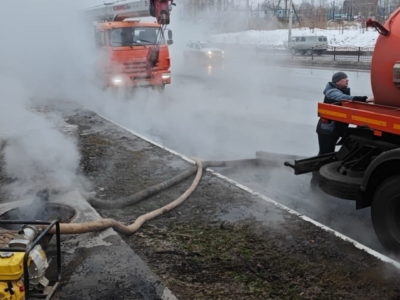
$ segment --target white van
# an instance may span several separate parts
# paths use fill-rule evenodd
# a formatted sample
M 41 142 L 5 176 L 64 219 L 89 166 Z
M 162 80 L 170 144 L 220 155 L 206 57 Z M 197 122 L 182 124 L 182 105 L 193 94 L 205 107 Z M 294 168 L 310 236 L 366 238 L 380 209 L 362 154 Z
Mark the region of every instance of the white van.
M 320 55 L 324 53 L 328 49 L 327 36 L 293 36 L 288 44 L 288 49 L 294 54 L 308 55 L 315 54 Z

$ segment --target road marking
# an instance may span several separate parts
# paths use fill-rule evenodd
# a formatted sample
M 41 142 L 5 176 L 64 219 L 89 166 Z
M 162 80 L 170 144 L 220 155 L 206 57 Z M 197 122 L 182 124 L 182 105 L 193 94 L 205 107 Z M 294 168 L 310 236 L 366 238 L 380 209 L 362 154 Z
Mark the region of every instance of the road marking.
M 282 204 L 264 195 L 254 191 L 248 187 L 241 184 L 213 170 L 208 170 L 214 173 L 218 177 L 222 178 L 242 189 L 254 195 L 259 197 L 265 201 L 271 203 L 280 208 L 286 211 L 291 214 L 295 215 L 307 222 L 311 223 L 327 232 L 333 233 L 337 237 L 343 240 L 352 244 L 357 248 L 364 251 L 373 256 L 384 262 L 388 263 L 399 269 L 400 269 L 400 263 L 389 257 L 380 253 L 341 233 L 325 225 Z
M 171 290 L 167 289 L 169 288 L 164 288 L 162 295 L 161 294 L 161 299 L 164 300 L 177 300 L 176 296 L 172 294 Z
M 248 187 L 237 182 L 232 179 L 225 176 L 207 167 L 206 171 L 208 171 L 220 178 L 255 196 L 259 197 L 263 200 L 274 205 L 279 208 L 291 214 L 296 216 L 305 221 L 311 223 L 316 226 L 327 232 L 332 233 L 337 237 L 345 241 L 351 243 L 355 247 L 386 263 L 390 264 L 400 270 L 400 263 L 393 259 L 385 255 L 380 253 L 365 245 L 329 227 L 282 204 L 264 195 L 252 190 Z M 164 150 L 173 154 L 194 165 L 195 165 L 195 161 L 192 159 L 186 156 L 149 139 L 118 123 L 109 119 L 103 115 L 97 114 L 102 118 L 107 121 L 148 142 Z

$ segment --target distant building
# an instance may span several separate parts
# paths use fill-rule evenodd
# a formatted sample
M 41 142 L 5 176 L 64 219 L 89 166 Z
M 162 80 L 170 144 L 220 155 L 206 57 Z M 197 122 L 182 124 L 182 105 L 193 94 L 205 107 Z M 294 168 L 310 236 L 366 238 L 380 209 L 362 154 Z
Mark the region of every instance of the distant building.
M 368 17 L 372 16 L 376 16 L 380 14 L 378 8 L 378 1 L 376 0 L 344 0 L 343 5 L 343 10 L 342 8 L 343 14 L 350 16 L 361 16 L 365 18 Z

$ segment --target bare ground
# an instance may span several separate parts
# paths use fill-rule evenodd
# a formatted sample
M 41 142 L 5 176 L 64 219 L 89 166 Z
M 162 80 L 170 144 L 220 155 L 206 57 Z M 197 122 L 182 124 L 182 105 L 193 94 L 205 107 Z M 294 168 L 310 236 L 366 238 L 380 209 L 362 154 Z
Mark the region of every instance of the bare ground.
M 123 238 L 149 265 L 179 299 L 376 299 L 400 299 L 400 280 L 398 271 L 330 234 L 240 189 L 234 185 L 207 172 L 193 195 L 182 205 L 173 211 L 147 223 L 134 235 Z M 127 196 L 168 178 L 189 167 L 189 163 L 106 122 L 95 115 L 82 113 L 71 117 L 68 122 L 79 125 L 79 138 L 82 155 L 82 170 L 93 183 L 98 197 L 108 201 Z M 111 217 L 128 222 L 133 221 L 137 216 L 168 203 L 180 195 L 190 185 L 191 179 L 131 207 L 120 209 L 98 210 L 105 217 Z
M 179 299 L 400 299 L 400 279 L 398 270 L 311 224 L 265 201 L 206 171 L 198 188 L 188 200 L 176 209 L 147 223 L 136 234 L 122 237 L 129 245 L 150 267 Z M 188 162 L 137 137 L 111 124 L 92 113 L 77 112 L 68 118 L 68 123 L 78 125 L 77 135 L 81 152 L 81 172 L 92 182 L 96 197 L 108 201 L 126 197 L 147 187 L 165 180 L 191 166 Z M 101 215 L 130 223 L 142 214 L 166 204 L 178 197 L 191 184 L 192 177 L 182 183 L 132 206 L 121 209 L 98 209 Z M 9 180 L 0 168 L 0 184 L 7 184 Z

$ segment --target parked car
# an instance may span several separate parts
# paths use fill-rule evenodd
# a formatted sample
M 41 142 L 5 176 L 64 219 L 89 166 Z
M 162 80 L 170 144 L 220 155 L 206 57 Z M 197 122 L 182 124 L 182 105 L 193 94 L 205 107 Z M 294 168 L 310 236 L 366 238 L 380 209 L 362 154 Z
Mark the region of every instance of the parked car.
M 328 47 L 327 36 L 293 36 L 287 45 L 289 50 L 292 54 L 309 55 L 315 54 L 320 55 L 327 51 Z

